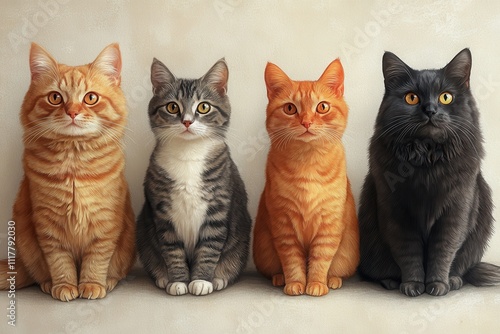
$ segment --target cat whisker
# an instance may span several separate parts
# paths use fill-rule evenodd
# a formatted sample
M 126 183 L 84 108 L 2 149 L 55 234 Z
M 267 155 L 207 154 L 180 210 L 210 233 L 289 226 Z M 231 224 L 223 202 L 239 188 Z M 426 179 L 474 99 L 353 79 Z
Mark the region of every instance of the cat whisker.
M 413 118 L 405 116 L 400 116 L 388 123 L 381 134 L 374 139 L 377 140 L 387 135 L 391 134 L 396 133 L 399 128 L 404 125 L 414 120 Z

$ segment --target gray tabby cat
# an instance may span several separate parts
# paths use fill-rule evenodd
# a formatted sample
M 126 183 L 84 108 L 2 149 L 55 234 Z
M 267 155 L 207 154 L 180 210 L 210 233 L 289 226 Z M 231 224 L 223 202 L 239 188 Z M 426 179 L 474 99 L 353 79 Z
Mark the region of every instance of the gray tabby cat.
M 244 268 L 247 261 L 251 228 L 251 219 L 247 209 L 247 196 L 244 185 L 225 141 L 225 135 L 228 128 L 231 110 L 227 92 L 228 67 L 222 58 L 200 80 L 177 79 L 161 61 L 154 59 L 151 70 L 151 77 L 154 95 L 149 104 L 150 125 L 156 138 L 156 145 L 151 156 L 144 184 L 145 202 L 137 222 L 137 243 L 140 259 L 149 275 L 155 280 L 157 286 L 173 296 L 187 294 L 204 295 L 223 289 L 236 280 Z

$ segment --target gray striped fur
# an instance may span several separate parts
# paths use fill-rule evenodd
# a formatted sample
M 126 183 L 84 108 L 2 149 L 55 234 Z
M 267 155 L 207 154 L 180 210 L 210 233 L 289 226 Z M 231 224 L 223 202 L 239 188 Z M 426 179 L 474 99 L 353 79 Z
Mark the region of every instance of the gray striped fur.
M 152 153 L 144 182 L 145 202 L 137 221 L 137 245 L 141 262 L 158 287 L 166 289 L 168 294 L 179 295 L 189 292 L 196 295 L 202 295 L 224 288 L 235 281 L 244 268 L 247 261 L 251 228 L 251 219 L 247 209 L 247 196 L 244 185 L 225 141 L 225 135 L 229 124 L 230 106 L 226 93 L 227 87 L 228 70 L 224 60 L 218 61 L 202 78 L 194 80 L 178 79 L 159 61 L 154 59 L 151 74 L 154 95 L 149 104 L 150 125 L 156 138 L 156 145 Z M 180 112 L 174 115 L 167 113 L 166 105 L 173 101 L 179 105 Z M 206 114 L 196 112 L 196 106 L 203 102 L 211 104 L 211 111 Z M 189 129 L 193 131 L 192 135 L 183 124 L 186 120 L 193 122 Z

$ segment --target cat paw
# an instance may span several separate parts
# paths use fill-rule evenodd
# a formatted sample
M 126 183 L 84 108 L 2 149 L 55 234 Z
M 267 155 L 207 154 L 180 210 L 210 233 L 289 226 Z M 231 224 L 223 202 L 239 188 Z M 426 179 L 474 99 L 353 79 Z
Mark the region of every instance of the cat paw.
M 214 278 L 212 282 L 212 283 L 214 290 L 218 291 L 223 289 L 227 287 L 228 283 L 228 281 L 227 279 L 219 278 Z
M 338 277 L 332 277 L 328 278 L 328 284 L 327 284 L 329 288 L 334 289 L 338 289 L 342 287 L 343 283 L 343 282 L 342 278 Z
M 111 278 L 107 278 L 106 283 L 106 291 L 109 292 L 113 290 L 115 288 L 119 281 L 119 279 Z
M 391 279 L 383 279 L 385 280 L 381 280 L 380 282 L 383 287 L 388 290 L 393 290 L 399 288 L 401 283 L 398 281 Z
M 209 294 L 213 292 L 213 284 L 210 282 L 203 280 L 195 280 L 190 282 L 188 288 L 190 293 L 194 295 L 200 296 L 201 295 L 205 295 Z
M 159 278 L 155 280 L 155 284 L 158 288 L 162 289 L 166 289 L 167 286 L 169 282 L 167 278 Z
M 80 283 L 78 287 L 79 294 L 80 298 L 85 299 L 100 299 L 105 297 L 106 295 L 106 289 L 103 285 L 96 283 Z
M 51 294 L 52 287 L 52 283 L 51 281 L 47 281 L 47 282 L 40 283 L 40 288 L 42 291 L 43 292 L 47 294 Z
M 437 296 L 441 296 L 445 295 L 449 292 L 450 288 L 450 287 L 447 283 L 436 281 L 437 282 L 428 283 L 426 286 L 426 292 L 430 295 Z
M 185 282 L 174 282 L 172 283 L 168 283 L 166 286 L 166 292 L 171 295 L 175 295 L 179 296 L 180 295 L 184 295 L 188 293 L 188 288 Z
M 459 290 L 463 285 L 464 284 L 462 278 L 458 276 L 451 276 L 449 279 L 450 290 Z
M 276 274 L 272 276 L 272 282 L 273 286 L 283 286 L 285 285 L 285 281 L 284 276 L 283 274 Z
M 78 288 L 75 286 L 70 284 L 66 284 L 62 283 L 64 284 L 58 284 L 54 286 L 52 286 L 51 290 L 51 294 L 54 299 L 58 299 L 59 300 L 68 302 L 77 298 L 78 296 Z
M 284 288 L 284 292 L 285 294 L 293 296 L 300 295 L 304 294 L 305 290 L 305 286 L 303 283 L 299 282 L 289 282 L 291 283 L 287 283 Z
M 305 293 L 308 295 L 313 296 L 322 296 L 328 294 L 329 290 L 328 286 L 326 284 L 319 282 L 310 282 L 306 284 L 306 289 Z
M 400 291 L 404 294 L 410 297 L 415 297 L 421 295 L 425 290 L 425 286 L 423 283 L 419 282 L 404 282 L 400 284 Z

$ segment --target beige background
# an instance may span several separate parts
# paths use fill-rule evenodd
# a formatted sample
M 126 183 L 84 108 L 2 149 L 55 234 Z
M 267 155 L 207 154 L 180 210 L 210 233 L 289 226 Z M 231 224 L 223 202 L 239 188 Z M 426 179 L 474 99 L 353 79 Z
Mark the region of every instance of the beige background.
M 29 42 L 34 41 L 45 47 L 59 61 L 72 66 L 91 62 L 105 46 L 119 41 L 123 59 L 122 86 L 129 103 L 129 122 L 125 147 L 127 162 L 126 174 L 130 185 L 135 213 L 139 211 L 143 201 L 142 182 L 154 141 L 148 125 L 147 105 L 151 95 L 149 68 L 153 57 L 160 58 L 177 77 L 200 77 L 220 58 L 225 57 L 230 69 L 229 94 L 232 105 L 232 121 L 228 141 L 249 193 L 249 211 L 255 217 L 259 197 L 264 185 L 264 168 L 269 145 L 264 125 L 266 96 L 263 73 L 267 60 L 276 63 L 295 80 L 316 80 L 331 61 L 339 56 L 346 70 L 345 97 L 350 107 L 350 119 L 344 141 L 347 152 L 349 177 L 357 200 L 367 168 L 367 147 L 383 92 L 381 61 L 384 50 L 391 50 L 414 68 L 441 68 L 464 47 L 470 47 L 473 57 L 471 84 L 480 110 L 486 150 L 483 171 L 493 191 L 495 203 L 500 206 L 500 175 L 497 167 L 500 162 L 499 106 L 500 102 L 500 2 L 494 0 L 412 1 L 372 1 L 324 0 L 310 1 L 190 0 L 186 1 L 164 0 L 141 1 L 97 0 L 85 1 L 67 0 L 13 1 L 0 0 L 0 232 L 0 256 L 6 255 L 6 226 L 11 217 L 11 209 L 21 177 L 22 132 L 19 121 L 19 109 L 30 79 L 28 63 Z M 498 227 L 484 259 L 500 264 L 500 232 Z M 500 304 L 500 296 L 497 291 L 496 310 Z M 493 214 L 500 221 L 499 208 Z

